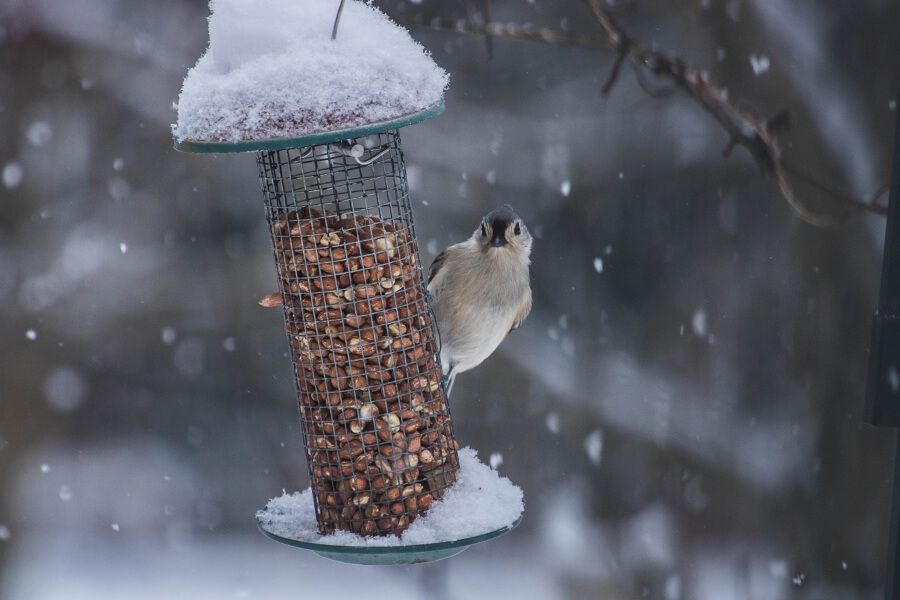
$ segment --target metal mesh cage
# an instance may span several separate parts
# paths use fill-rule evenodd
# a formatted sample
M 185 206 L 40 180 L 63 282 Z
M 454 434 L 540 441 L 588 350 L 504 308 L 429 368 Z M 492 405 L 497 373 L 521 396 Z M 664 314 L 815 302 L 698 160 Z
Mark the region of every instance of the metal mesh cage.
M 429 308 L 418 252 L 399 133 L 391 131 L 364 138 L 301 148 L 259 151 L 257 157 L 278 273 L 285 320 L 296 379 L 302 427 L 319 528 L 322 534 L 344 529 L 365 535 L 399 534 L 454 482 L 458 468 L 457 450 L 439 362 L 437 331 Z

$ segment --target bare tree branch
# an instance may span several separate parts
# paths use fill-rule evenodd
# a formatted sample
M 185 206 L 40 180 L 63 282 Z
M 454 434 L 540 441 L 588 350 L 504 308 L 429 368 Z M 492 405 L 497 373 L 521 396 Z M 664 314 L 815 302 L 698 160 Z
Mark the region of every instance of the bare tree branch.
M 761 171 L 774 178 L 780 193 L 801 219 L 811 224 L 821 226 L 833 224 L 833 218 L 812 211 L 801 202 L 788 178 L 788 174 L 851 208 L 886 216 L 887 207 L 877 201 L 885 194 L 880 190 L 868 202 L 831 188 L 804 171 L 790 165 L 785 160 L 775 133 L 787 127 L 787 114 L 783 111 L 769 121 L 739 107 L 729 101 L 725 91 L 708 80 L 704 73 L 691 67 L 680 58 L 652 48 L 631 34 L 618 20 L 603 0 L 584 0 L 603 30 L 603 36 L 570 32 L 525 24 L 487 22 L 480 24 L 459 20 L 435 19 L 427 23 L 415 21 L 408 26 L 447 32 L 513 40 L 536 41 L 555 45 L 596 48 L 611 47 L 618 53 L 611 72 L 601 91 L 606 96 L 618 80 L 623 63 L 629 59 L 634 66 L 640 86 L 651 96 L 659 98 L 669 94 L 671 89 L 653 90 L 641 74 L 648 72 L 657 78 L 670 81 L 675 89 L 681 89 L 715 119 L 728 135 L 728 142 L 722 153 L 727 159 L 737 145 L 746 148 Z
M 703 73 L 689 66 L 681 59 L 650 48 L 630 34 L 619 22 L 602 0 L 584 0 L 606 33 L 609 43 L 620 52 L 626 52 L 630 58 L 659 78 L 669 79 L 691 97 L 719 123 L 730 138 L 723 154 L 728 157 L 735 146 L 745 147 L 763 173 L 773 175 L 783 197 L 803 220 L 819 226 L 832 224 L 831 218 L 813 212 L 800 202 L 787 178 L 781 148 L 766 121 L 738 108 L 729 102 L 724 91 L 709 81 Z

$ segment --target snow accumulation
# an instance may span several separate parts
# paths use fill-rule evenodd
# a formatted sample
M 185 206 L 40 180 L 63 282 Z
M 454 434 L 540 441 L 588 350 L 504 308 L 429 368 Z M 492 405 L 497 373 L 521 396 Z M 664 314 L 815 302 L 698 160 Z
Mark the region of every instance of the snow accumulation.
M 403 29 L 375 7 L 358 0 L 346 1 L 336 40 L 330 40 L 339 0 L 210 0 L 209 48 L 187 75 L 177 105 L 178 117 L 172 131 L 178 140 L 215 141 L 232 142 L 294 136 L 358 126 L 399 117 L 439 104 L 448 83 L 448 74 L 434 63 L 428 52 Z
M 480 462 L 474 450 L 469 447 L 459 450 L 460 469 L 456 483 L 447 491 L 442 499 L 434 503 L 426 515 L 413 521 L 400 538 L 393 536 L 366 537 L 343 531 L 323 536 L 318 532 L 311 489 L 274 498 L 257 515 L 266 530 L 286 538 L 313 543 L 352 546 L 401 546 L 453 541 L 483 534 L 511 525 L 524 511 L 523 492 L 507 478 Z

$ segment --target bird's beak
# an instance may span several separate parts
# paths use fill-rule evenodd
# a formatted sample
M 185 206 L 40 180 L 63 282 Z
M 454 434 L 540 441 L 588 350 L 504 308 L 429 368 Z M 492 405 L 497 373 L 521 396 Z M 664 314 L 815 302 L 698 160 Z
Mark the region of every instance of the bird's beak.
M 494 229 L 493 236 L 489 244 L 493 247 L 501 247 L 507 244 L 507 240 L 505 238 L 503 229 Z

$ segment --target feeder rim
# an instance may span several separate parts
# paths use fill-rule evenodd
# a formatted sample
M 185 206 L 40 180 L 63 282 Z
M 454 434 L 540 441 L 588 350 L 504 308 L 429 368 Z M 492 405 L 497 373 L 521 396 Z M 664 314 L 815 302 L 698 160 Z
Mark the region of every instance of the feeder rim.
M 485 533 L 461 539 L 422 544 L 391 546 L 369 546 L 335 545 L 304 541 L 279 535 L 266 529 L 261 519 L 257 517 L 257 526 L 263 534 L 271 539 L 288 545 L 315 551 L 339 554 L 363 554 L 396 555 L 443 550 L 466 547 L 498 537 L 516 528 L 523 520 L 525 514 L 521 514 L 513 523 Z
M 415 124 L 439 115 L 445 111 L 445 104 L 441 102 L 423 110 L 391 119 L 354 127 L 326 131 L 293 137 L 284 137 L 234 142 L 222 142 L 200 141 L 186 139 L 181 141 L 175 140 L 173 145 L 175 150 L 192 153 L 233 153 L 306 147 L 373 135 Z

